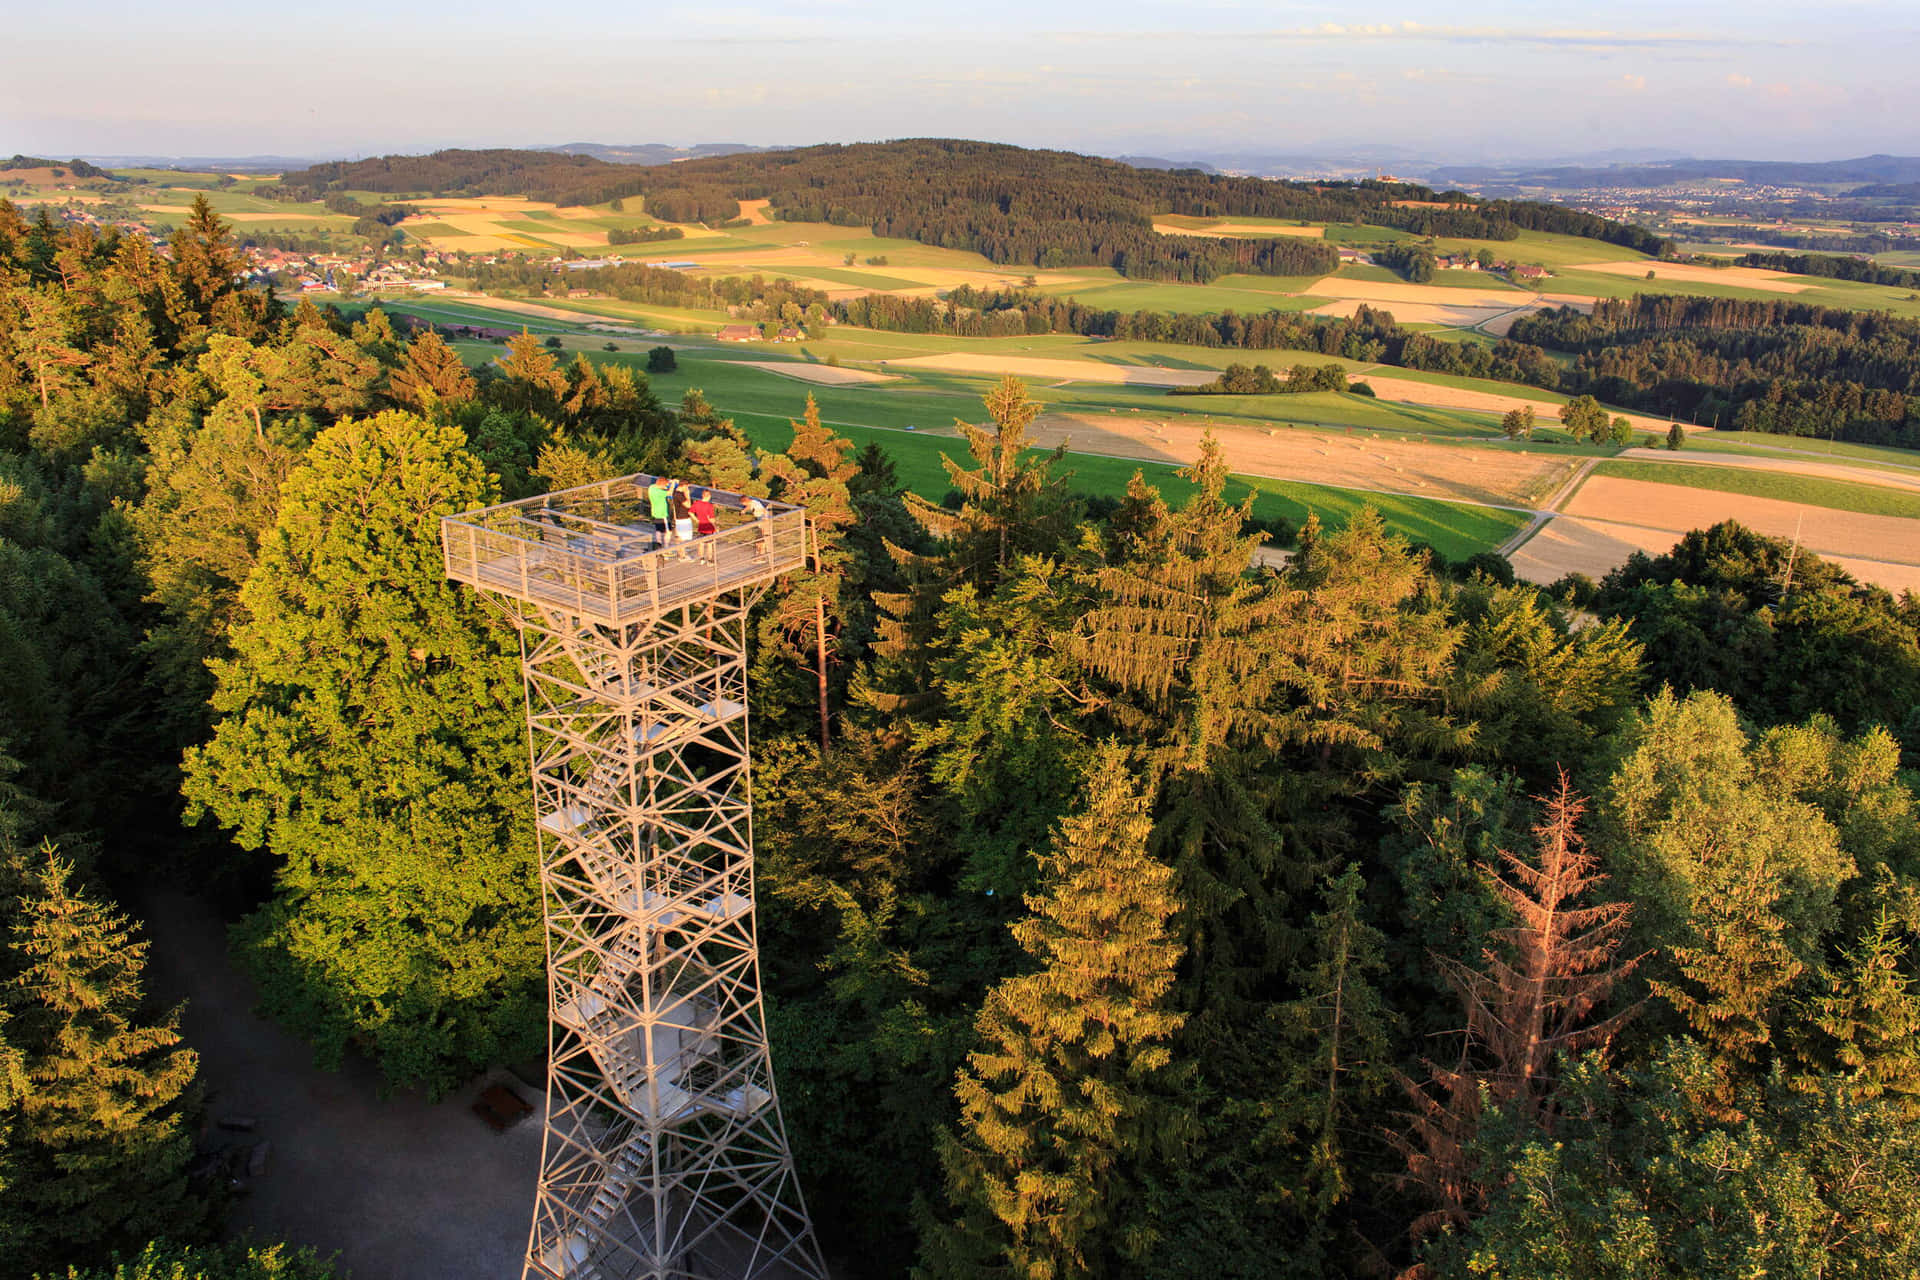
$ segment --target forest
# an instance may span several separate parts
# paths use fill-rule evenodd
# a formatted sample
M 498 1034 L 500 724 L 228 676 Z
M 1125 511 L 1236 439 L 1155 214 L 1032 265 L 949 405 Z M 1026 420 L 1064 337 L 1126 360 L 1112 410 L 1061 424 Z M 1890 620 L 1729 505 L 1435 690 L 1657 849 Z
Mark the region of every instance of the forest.
M 1897 287 L 1920 288 L 1920 271 L 1882 266 L 1868 259 L 1829 253 L 1772 253 L 1750 252 L 1736 259 L 1735 265 L 1806 275 L 1849 280 Z M 1876 251 L 1882 251 L 1893 246 L 1887 245 Z
M 175 1010 L 146 1000 L 137 905 L 155 884 L 185 885 L 218 901 L 267 1013 L 310 1042 L 320 1062 L 371 1061 L 391 1087 L 441 1094 L 544 1043 L 541 932 L 514 633 L 442 576 L 440 515 L 641 469 L 805 504 L 820 548 L 759 605 L 751 650 L 760 932 L 776 1068 L 803 1184 L 827 1253 L 847 1277 L 1400 1277 L 1911 1276 L 1920 1265 L 1920 609 L 1781 542 L 1723 524 L 1594 581 L 1525 586 L 1497 556 L 1462 581 L 1365 513 L 1339 529 L 1306 524 L 1284 569 L 1257 566 L 1250 505 L 1225 501 L 1226 460 L 1210 445 L 1175 502 L 1138 477 L 1119 501 L 1080 498 L 1063 454 L 1023 448 L 1037 405 L 1007 378 L 956 440 L 943 503 L 905 493 L 882 449 L 857 450 L 799 402 L 787 450 L 761 454 L 695 391 L 666 406 L 635 371 L 556 357 L 529 336 L 473 370 L 439 339 L 238 288 L 232 233 L 202 202 L 168 247 L 0 211 L 0 732 L 0 1276 L 325 1278 L 326 1264 L 268 1243 L 218 1245 L 221 1194 L 191 1173 L 201 1099 Z
M 714 222 L 738 216 L 738 199 L 767 199 L 770 215 L 786 220 L 869 227 L 875 235 L 976 252 L 997 263 L 1052 267 L 1100 264 L 1131 278 L 1203 282 L 1234 272 L 1287 276 L 1325 275 L 1339 265 L 1333 246 L 1304 237 L 1240 240 L 1158 234 L 1152 215 L 1233 216 L 1372 223 L 1420 233 L 1507 241 L 1526 229 L 1595 238 L 1659 256 L 1671 243 L 1638 228 L 1557 206 L 1507 201 L 1482 203 L 1457 192 L 1440 196 L 1424 187 L 1382 181 L 1298 183 L 1179 170 L 1145 170 L 1094 157 L 971 141 L 916 139 L 718 156 L 659 166 L 622 166 L 549 153 L 440 151 L 431 155 L 329 163 L 285 175 L 278 189 L 286 199 L 316 199 L 331 191 L 515 194 L 562 203 L 592 204 L 644 194 L 648 212 L 664 219 Z

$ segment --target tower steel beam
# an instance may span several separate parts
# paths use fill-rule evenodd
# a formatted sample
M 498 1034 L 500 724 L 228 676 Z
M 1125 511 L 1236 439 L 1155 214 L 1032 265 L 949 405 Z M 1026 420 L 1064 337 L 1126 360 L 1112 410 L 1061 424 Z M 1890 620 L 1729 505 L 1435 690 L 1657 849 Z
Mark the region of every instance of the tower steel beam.
M 447 517 L 441 527 L 448 574 L 501 606 L 520 634 L 548 956 L 550 1039 L 545 1140 L 525 1268 L 526 1280 L 707 1280 L 722 1276 L 826 1279 L 795 1173 L 774 1083 L 759 982 L 755 919 L 745 652 L 749 609 L 778 575 L 803 567 L 807 536 L 804 510 L 712 490 L 718 532 L 689 542 L 661 542 L 648 512 L 649 476 L 637 475 Z

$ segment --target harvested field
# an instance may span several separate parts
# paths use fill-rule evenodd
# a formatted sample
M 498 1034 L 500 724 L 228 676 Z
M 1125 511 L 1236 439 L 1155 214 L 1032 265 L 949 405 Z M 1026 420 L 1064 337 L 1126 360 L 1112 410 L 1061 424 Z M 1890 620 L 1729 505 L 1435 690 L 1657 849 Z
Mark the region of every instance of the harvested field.
M 1551 455 L 1496 452 L 1373 438 L 1364 435 L 1302 429 L 1214 426 L 1213 430 L 1233 472 L 1316 484 L 1504 506 L 1525 507 L 1563 481 L 1575 463 L 1569 458 Z M 1141 416 L 1080 413 L 1047 413 L 1034 422 L 1030 436 L 1037 447 L 1067 444 L 1073 451 L 1184 465 L 1197 461 L 1207 426 L 1180 419 L 1156 420 Z
M 1509 557 L 1518 577 L 1537 583 L 1550 583 L 1577 571 L 1597 580 L 1626 560 L 1635 550 L 1657 555 L 1670 549 L 1680 536 L 1675 532 L 1636 525 L 1561 516 L 1549 521 Z
M 1397 323 L 1471 327 L 1497 321 L 1513 307 L 1504 307 L 1499 310 L 1476 306 L 1459 306 L 1434 303 L 1401 302 L 1386 304 L 1377 300 L 1345 299 L 1315 307 L 1307 314 L 1334 317 L 1352 317 L 1362 305 L 1388 309 Z
M 1822 554 L 1880 559 L 1920 566 L 1920 520 L 1809 507 L 1801 503 L 1598 475 L 1590 477 L 1563 509 L 1568 515 L 1596 520 L 1631 523 L 1676 534 L 1732 518 L 1770 537 L 1793 537 L 1797 529 L 1803 545 Z
M 1639 550 L 1653 556 L 1668 551 L 1679 538 L 1679 532 L 1624 523 L 1562 516 L 1549 522 L 1510 557 L 1517 575 L 1525 580 L 1545 585 L 1577 571 L 1597 580 Z M 1895 593 L 1909 590 L 1920 594 L 1920 566 L 1815 550 L 1823 558 L 1839 565 L 1860 581 L 1873 583 Z
M 788 361 L 740 361 L 736 363 L 807 382 L 830 386 L 839 386 L 897 381 L 897 376 L 879 373 L 868 370 L 819 364 Z
M 1227 223 L 1215 224 L 1202 229 L 1190 229 L 1174 224 L 1157 222 L 1151 225 L 1155 232 L 1165 235 L 1188 236 L 1214 238 L 1244 238 L 1253 239 L 1283 237 L 1324 238 L 1325 226 L 1254 225 Z
M 1357 375 L 1357 379 L 1368 383 L 1380 399 L 1435 407 L 1465 409 L 1504 414 L 1507 410 L 1531 406 L 1540 420 L 1547 423 L 1557 421 L 1557 410 L 1550 404 L 1517 396 L 1390 377 L 1382 377 L 1368 372 Z M 1669 424 L 1666 420 L 1629 413 L 1628 417 L 1636 430 L 1657 432 L 1664 437 Z
M 995 375 L 1010 374 L 1030 378 L 1162 387 L 1203 385 L 1219 376 L 1214 370 L 1179 370 L 1082 360 L 1052 359 L 993 354 L 953 353 L 882 362 L 893 365 Z
M 1506 311 L 1531 302 L 1532 297 L 1511 289 L 1487 289 L 1468 286 L 1433 286 L 1397 281 L 1365 280 L 1333 275 L 1319 279 L 1301 291 L 1306 294 L 1337 299 L 1354 299 L 1391 307 L 1395 304 L 1438 305 Z
M 1643 279 L 1650 270 L 1654 273 L 1656 282 L 1663 279 L 1698 284 L 1721 284 L 1781 293 L 1800 293 L 1812 286 L 1786 279 L 1780 273 L 1751 268 L 1718 268 L 1645 260 L 1577 264 L 1567 269 Z
M 771 225 L 772 221 L 765 213 L 771 200 L 763 198 L 754 200 L 743 200 L 739 202 L 742 217 L 751 225 L 760 226 Z
M 475 301 L 488 309 L 512 312 L 565 322 L 602 332 L 640 337 L 655 336 L 657 332 L 638 325 L 625 325 L 581 312 L 512 299 L 489 296 Z M 458 298 L 464 296 L 456 293 L 442 296 Z M 479 323 L 476 321 L 463 321 L 459 323 Z

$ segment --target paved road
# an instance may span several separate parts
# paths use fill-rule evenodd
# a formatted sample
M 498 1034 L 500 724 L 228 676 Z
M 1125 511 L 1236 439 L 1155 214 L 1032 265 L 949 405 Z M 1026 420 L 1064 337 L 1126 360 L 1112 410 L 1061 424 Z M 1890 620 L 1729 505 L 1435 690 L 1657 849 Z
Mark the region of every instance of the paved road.
M 342 1274 L 354 1280 L 519 1280 L 540 1154 L 539 1111 L 502 1136 L 493 1134 L 468 1109 L 479 1083 L 436 1105 L 413 1093 L 381 1099 L 374 1068 L 356 1059 L 338 1073 L 316 1069 L 308 1046 L 252 1012 L 253 986 L 227 963 L 225 930 L 215 914 L 197 899 L 170 892 L 144 904 L 152 941 L 148 981 L 159 999 L 189 1001 L 183 1024 L 186 1040 L 199 1054 L 212 1117 L 251 1116 L 260 1120 L 257 1134 L 221 1136 L 272 1143 L 268 1170 L 236 1206 L 230 1226 L 264 1240 L 286 1240 L 338 1256 Z M 538 1108 L 540 1095 L 515 1089 Z

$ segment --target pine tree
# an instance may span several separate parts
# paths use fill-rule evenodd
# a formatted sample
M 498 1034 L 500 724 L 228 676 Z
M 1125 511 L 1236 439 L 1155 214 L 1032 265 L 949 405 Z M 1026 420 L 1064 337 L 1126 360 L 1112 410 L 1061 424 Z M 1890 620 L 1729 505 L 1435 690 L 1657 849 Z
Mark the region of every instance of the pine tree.
M 942 454 L 943 465 L 962 502 L 954 511 L 909 493 L 908 508 L 927 530 L 946 544 L 940 557 L 944 581 L 968 581 L 989 589 L 1007 575 L 1021 553 L 1055 548 L 1070 528 L 1073 507 L 1062 477 L 1053 471 L 1065 454 L 1065 445 L 1037 458 L 1029 458 L 1028 431 L 1042 407 L 1028 397 L 1025 384 L 1009 374 L 983 400 L 992 426 L 955 422 L 977 465 L 970 469 Z
M 1109 747 L 1091 774 L 1085 810 L 1066 820 L 1043 864 L 1046 888 L 1027 900 L 1032 915 L 1013 926 L 1021 947 L 1042 966 L 1037 972 L 1005 980 L 991 991 L 976 1025 L 985 1046 L 972 1054 L 958 1081 L 961 1132 L 943 1141 L 941 1155 L 953 1220 L 927 1224 L 923 1237 L 923 1276 L 956 1277 L 995 1272 L 1035 1280 L 1120 1274 L 1151 1247 L 1155 1235 L 1147 1208 L 1138 1198 L 1136 1163 L 1161 1135 L 1153 1089 L 1171 1064 L 1166 1042 L 1183 1021 L 1164 1007 L 1180 949 L 1168 927 L 1176 907 L 1172 871 L 1147 855 L 1148 808 L 1119 747 Z
M 1885 1098 L 1912 1120 L 1920 1120 L 1920 984 L 1912 975 L 1912 949 L 1894 913 L 1883 905 L 1870 931 L 1841 956 L 1842 964 L 1826 977 L 1827 990 L 1810 1001 L 1811 1020 L 1825 1039 L 1809 1056 L 1816 1072 L 1824 1068 L 1846 1096 L 1857 1099 Z
M 806 508 L 811 540 L 811 563 L 805 571 L 785 579 L 770 616 L 784 647 L 804 668 L 809 658 L 814 679 L 820 744 L 825 750 L 830 739 L 830 667 L 836 634 L 844 628 L 852 602 L 847 582 L 852 560 L 844 535 L 857 518 L 848 485 L 858 471 L 852 443 L 821 424 L 817 402 L 809 392 L 802 421 L 791 422 L 795 436 L 785 453 L 764 458 L 761 469 L 777 488 L 777 498 Z
M 523 329 L 522 333 L 508 341 L 508 354 L 500 358 L 499 364 L 506 380 L 505 399 L 512 407 L 549 416 L 557 414 L 559 404 L 569 391 L 567 379 L 552 354 L 543 348 L 538 339 Z
M 477 383 L 457 352 L 431 329 L 407 344 L 402 362 L 388 374 L 389 395 L 399 404 L 434 419 L 445 410 L 474 399 Z
M 1268 823 L 1266 798 L 1254 779 L 1274 731 L 1274 694 L 1286 670 L 1275 658 L 1285 606 L 1272 579 L 1249 572 L 1260 533 L 1244 531 L 1252 498 L 1235 507 L 1221 497 L 1228 473 L 1218 442 L 1208 435 L 1198 462 L 1181 474 L 1199 487 L 1177 513 L 1137 476 L 1113 522 L 1115 551 L 1090 577 L 1097 601 L 1086 610 L 1070 643 L 1086 669 L 1122 692 L 1109 708 L 1121 724 L 1150 743 L 1150 762 L 1167 779 L 1155 845 L 1177 867 L 1187 908 L 1182 922 L 1196 978 L 1191 995 L 1201 1004 L 1274 965 L 1279 939 L 1274 925 L 1286 893 L 1311 886 L 1315 872 L 1304 865 L 1274 876 L 1283 841 Z
M 1632 907 L 1622 900 L 1577 907 L 1574 903 L 1605 880 L 1576 826 L 1586 806 L 1563 775 L 1534 831 L 1535 848 L 1531 859 L 1501 849 L 1499 868 L 1481 865 L 1490 887 L 1513 914 L 1515 924 L 1494 929 L 1477 968 L 1450 957 L 1435 958 L 1463 1004 L 1467 1021 L 1462 1060 L 1455 1069 L 1427 1065 L 1440 1097 L 1410 1081 L 1402 1081 L 1415 1106 L 1411 1135 L 1395 1139 L 1408 1161 L 1407 1181 L 1421 1188 L 1438 1207 L 1415 1223 L 1416 1234 L 1446 1222 L 1461 1223 L 1487 1193 L 1470 1148 L 1484 1106 L 1492 1104 L 1519 1125 L 1550 1130 L 1555 1112 L 1549 1068 L 1554 1058 L 1606 1045 L 1638 1006 L 1629 1006 L 1595 1022 L 1593 1015 L 1640 958 L 1618 959 Z
M 516 645 L 511 632 L 445 580 L 439 545 L 439 517 L 497 500 L 493 486 L 456 429 L 394 411 L 323 431 L 283 487 L 279 512 L 240 598 L 244 615 L 231 635 L 233 659 L 216 664 L 214 737 L 186 755 L 189 820 L 210 813 L 246 849 L 267 849 L 277 865 L 277 894 L 242 926 L 243 954 L 261 981 L 266 1006 L 317 1044 L 323 1061 L 336 1064 L 350 1041 L 365 1046 L 393 1084 L 444 1089 L 485 1063 L 512 1059 L 539 1044 L 542 1004 L 538 896 L 525 813 L 524 734 Z
M 197 1055 L 180 1045 L 177 1008 L 154 1021 L 141 1017 L 142 974 L 148 943 L 137 938 L 127 922 L 72 884 L 73 868 L 50 847 L 20 902 L 8 949 L 12 978 L 5 988 L 6 1031 L 24 1065 L 24 1087 L 0 1114 L 11 1119 L 7 1153 L 12 1182 L 0 1202 L 0 1267 L 22 1273 L 137 1245 L 159 1234 L 192 1234 L 205 1210 L 188 1190 L 186 1173 L 193 1141 L 182 1111 L 191 1106 Z

